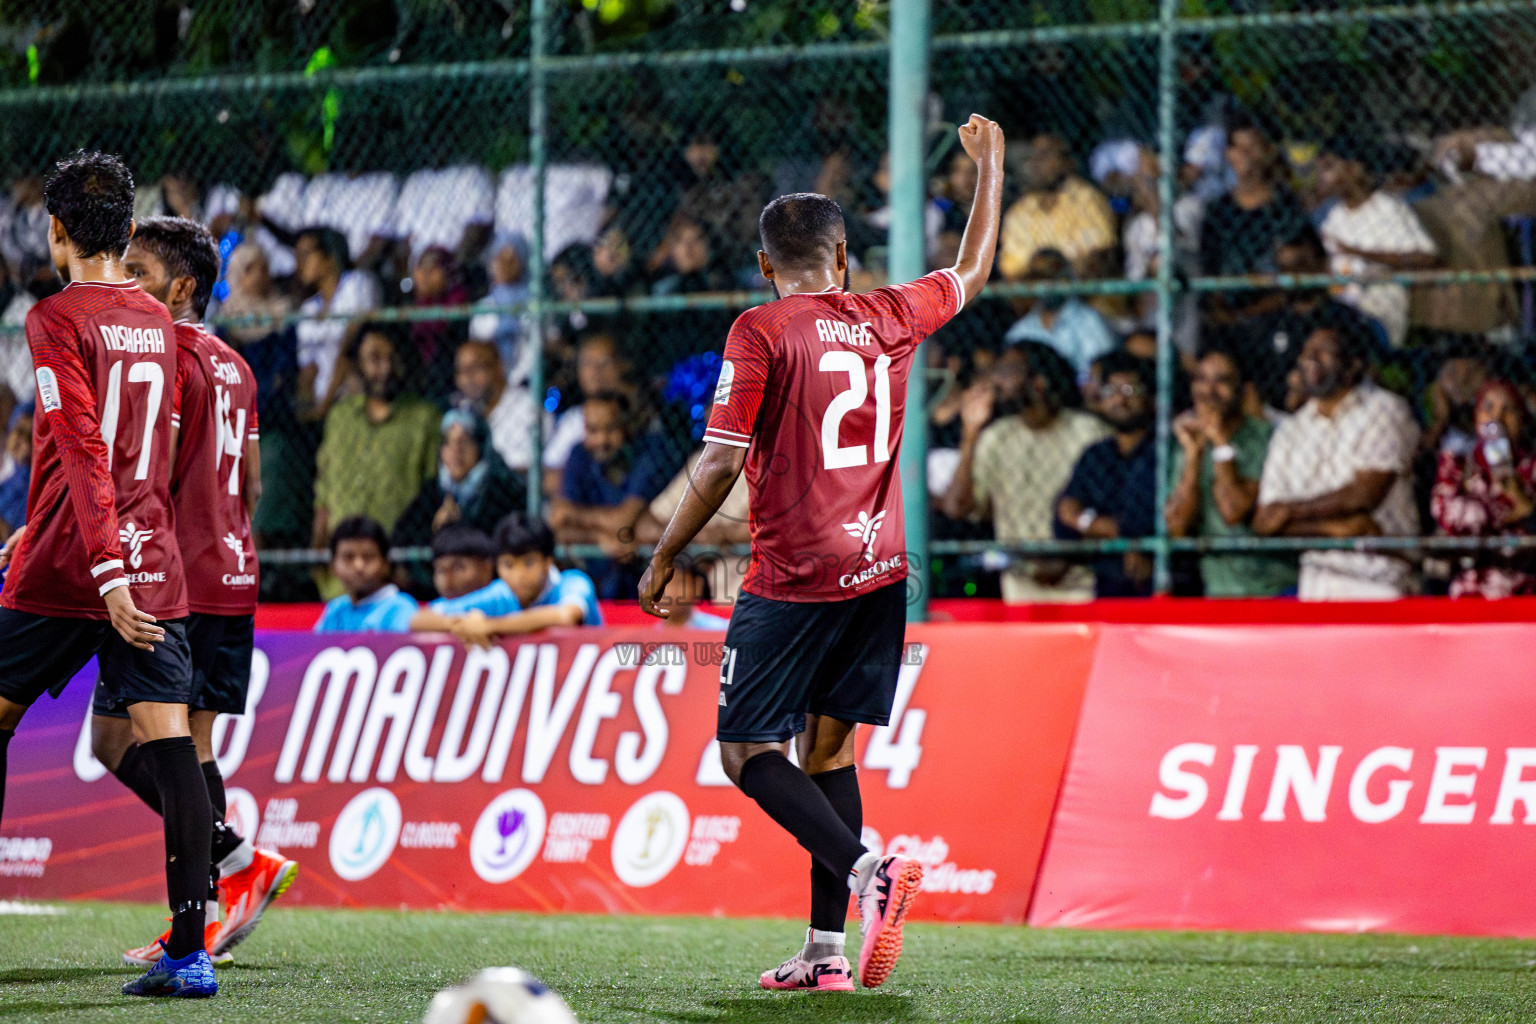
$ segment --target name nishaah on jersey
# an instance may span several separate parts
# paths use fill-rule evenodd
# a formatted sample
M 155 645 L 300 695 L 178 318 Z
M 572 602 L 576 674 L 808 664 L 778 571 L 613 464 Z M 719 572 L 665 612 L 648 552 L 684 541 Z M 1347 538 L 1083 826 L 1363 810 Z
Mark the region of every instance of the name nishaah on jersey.
M 164 332 L 158 328 L 143 328 L 118 325 L 98 325 L 106 346 L 109 350 L 133 353 L 163 353 L 167 350 Z
M 858 346 L 868 346 L 873 343 L 871 323 L 849 324 L 841 321 L 821 319 L 815 320 L 818 337 L 824 343 L 842 343 Z

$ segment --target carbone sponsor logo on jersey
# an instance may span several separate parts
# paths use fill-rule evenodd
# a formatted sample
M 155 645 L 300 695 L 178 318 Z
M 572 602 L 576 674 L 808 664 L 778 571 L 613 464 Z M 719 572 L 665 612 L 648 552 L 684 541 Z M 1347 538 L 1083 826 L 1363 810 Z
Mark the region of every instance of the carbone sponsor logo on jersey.
M 146 542 L 153 534 L 154 530 L 138 528 L 134 522 L 129 521 L 120 528 L 119 532 L 121 544 L 128 549 L 128 563 L 132 568 L 137 569 L 143 565 L 143 549 Z
M 0 837 L 0 877 L 18 877 L 35 878 L 42 877 L 53 846 L 51 839 L 44 837 Z
M 166 349 L 165 335 L 161 328 L 130 327 L 121 325 L 100 325 L 100 330 L 107 348 L 111 350 L 132 353 L 164 353 Z
M 689 840 L 690 815 L 686 804 L 675 793 L 657 790 L 638 799 L 622 817 L 614 834 L 611 853 L 615 874 L 628 886 L 639 888 L 655 884 L 667 876 L 683 856 Z
M 1226 750 L 1209 743 L 1191 742 L 1172 746 L 1161 759 L 1148 811 L 1150 817 L 1178 821 L 1201 815 L 1223 822 L 1256 821 L 1260 823 L 1350 821 L 1375 825 L 1405 816 L 1424 825 L 1489 825 L 1536 824 L 1536 747 L 1437 746 L 1425 753 L 1401 745 L 1349 750 L 1339 744 L 1321 746 L 1237 744 Z
M 903 565 L 902 555 L 897 554 L 888 559 L 881 560 L 861 571 L 856 573 L 844 574 L 839 577 L 839 586 L 844 588 L 861 584 L 899 568 Z
M 483 809 L 470 838 L 470 856 L 472 867 L 480 878 L 494 884 L 504 883 L 517 877 L 529 866 L 537 855 L 544 839 L 547 817 L 542 800 L 530 790 L 519 788 L 500 793 Z
M 394 850 L 401 831 L 402 813 L 398 799 L 384 787 L 372 787 L 352 798 L 339 814 L 331 830 L 329 852 L 332 867 L 338 876 L 349 881 L 360 881 L 373 875 L 385 864 Z

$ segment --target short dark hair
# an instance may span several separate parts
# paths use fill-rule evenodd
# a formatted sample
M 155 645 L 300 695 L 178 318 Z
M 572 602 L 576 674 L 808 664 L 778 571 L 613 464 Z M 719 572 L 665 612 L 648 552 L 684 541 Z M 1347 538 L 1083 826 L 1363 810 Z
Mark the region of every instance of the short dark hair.
M 1096 361 L 1104 380 L 1114 375 L 1134 375 L 1150 397 L 1156 385 L 1155 368 L 1151 361 L 1118 349 L 1105 354 Z
M 1004 350 L 1003 357 L 1011 349 L 1017 350 L 1024 360 L 1027 372 L 1043 378 L 1045 382 L 1044 395 L 1049 405 L 1056 409 L 1080 407 L 1082 403 L 1081 394 L 1076 382 L 1076 372 L 1071 363 L 1055 349 L 1039 341 L 1025 340 Z
M 556 539 L 548 525 L 542 520 L 537 519 L 531 520 L 521 513 L 510 513 L 499 522 L 495 531 L 495 546 L 500 554 L 519 556 L 535 552 L 553 558 Z
M 836 244 L 845 232 L 843 214 L 838 204 L 826 196 L 815 193 L 794 193 L 778 197 L 765 206 L 759 218 L 759 231 L 764 249 L 773 265 L 788 269 L 808 269 L 830 264 L 834 257 Z
M 350 250 L 347 238 L 343 233 L 332 228 L 321 226 L 312 226 L 301 230 L 294 241 L 306 238 L 312 238 L 322 253 L 332 259 L 341 271 L 345 271 L 351 268 Z
M 1253 379 L 1252 369 L 1233 347 L 1224 344 L 1215 343 L 1202 346 L 1196 360 L 1201 361 L 1211 356 L 1220 356 L 1225 358 L 1235 367 L 1241 384 L 1245 384 Z
M 192 301 L 195 312 L 200 318 L 206 309 L 219 275 L 221 261 L 217 241 L 209 230 L 201 224 L 183 217 L 157 216 L 138 222 L 132 241 L 158 257 L 173 278 L 186 276 L 194 278 L 195 286 Z
M 389 555 L 389 547 L 387 535 L 382 525 L 378 521 L 367 515 L 358 515 L 344 518 L 337 526 L 331 537 L 330 546 L 331 559 L 335 558 L 341 542 L 349 540 L 372 540 L 377 546 L 382 556 L 388 561 Z
M 490 537 L 481 530 L 464 523 L 455 522 L 446 524 L 435 533 L 431 543 L 432 557 L 460 556 L 477 558 L 494 559 L 497 553 L 496 546 Z
M 1331 333 L 1336 339 L 1341 358 L 1346 362 L 1357 363 L 1364 370 L 1372 364 L 1376 346 L 1368 325 L 1352 318 L 1334 317 L 1326 319 L 1315 326 L 1312 333 L 1325 332 Z
M 61 222 L 78 255 L 86 259 L 106 254 L 121 257 L 127 248 L 133 223 L 134 185 L 132 174 L 120 157 L 112 154 L 80 150 L 58 163 L 43 186 L 46 210 Z

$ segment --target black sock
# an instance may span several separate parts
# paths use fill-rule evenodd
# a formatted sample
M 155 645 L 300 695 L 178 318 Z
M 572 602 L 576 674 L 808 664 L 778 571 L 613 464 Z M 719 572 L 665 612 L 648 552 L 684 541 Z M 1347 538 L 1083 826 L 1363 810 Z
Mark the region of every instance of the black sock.
M 212 808 L 194 744 L 188 735 L 151 741 L 141 745 L 142 753 L 152 761 L 154 776 L 159 786 L 164 823 L 168 901 L 173 915 L 166 951 L 174 959 L 181 959 L 204 946 L 205 903 L 210 867 L 208 837 L 212 828 Z
M 113 774 L 157 814 L 162 814 L 162 803 L 159 785 L 155 777 L 156 765 L 139 744 L 134 743 L 125 750 Z
M 811 868 L 811 899 L 810 926 L 818 931 L 844 932 L 850 896 L 846 876 L 836 876 L 813 857 Z M 861 835 L 863 822 L 861 797 L 855 765 L 808 776 L 824 795 L 842 821 L 855 836 Z
M 201 769 L 205 779 L 215 817 L 220 820 L 224 819 L 227 813 L 227 802 L 224 781 L 217 765 L 216 761 L 201 762 Z
M 14 734 L 13 730 L 0 729 L 0 821 L 3 821 L 4 800 L 5 792 L 5 784 L 7 773 L 7 757 L 8 745 Z
M 243 839 L 221 819 L 214 819 L 212 823 L 211 864 L 217 865 L 239 846 Z
M 792 834 L 804 848 L 847 888 L 846 879 L 858 859 L 866 853 L 860 839 L 849 830 L 818 786 L 802 771 L 777 752 L 757 754 L 745 763 L 740 772 L 740 788 L 779 824 Z

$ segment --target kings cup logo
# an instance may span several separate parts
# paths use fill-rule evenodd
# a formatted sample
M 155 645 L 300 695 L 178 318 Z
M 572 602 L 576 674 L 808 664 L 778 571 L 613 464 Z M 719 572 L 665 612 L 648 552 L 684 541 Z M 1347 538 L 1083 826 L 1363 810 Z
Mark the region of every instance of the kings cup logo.
M 135 569 L 141 568 L 143 561 L 143 545 L 153 534 L 152 530 L 136 528 L 135 524 L 130 521 L 119 530 L 121 544 L 128 549 L 128 561 L 130 566 Z
M 867 562 L 873 562 L 872 548 L 875 536 L 886 515 L 886 511 L 881 511 L 872 518 L 866 513 L 860 510 L 857 522 L 843 524 L 848 533 L 854 537 L 860 539 L 864 546 L 863 559 Z
M 243 573 L 246 559 L 246 555 L 243 543 L 231 530 L 223 539 L 224 543 L 235 553 L 238 561 L 237 572 Z

